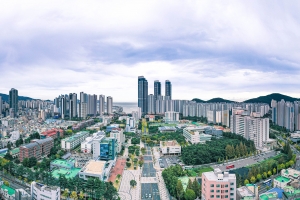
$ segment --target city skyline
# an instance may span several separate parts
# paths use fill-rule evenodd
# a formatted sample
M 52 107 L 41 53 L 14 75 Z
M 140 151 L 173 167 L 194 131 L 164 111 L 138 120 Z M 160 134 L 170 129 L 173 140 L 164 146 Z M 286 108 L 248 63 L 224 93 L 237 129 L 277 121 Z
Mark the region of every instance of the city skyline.
M 114 97 L 117 102 L 136 102 L 136 77 L 143 74 L 149 82 L 170 80 L 173 86 L 172 99 L 187 99 L 198 98 L 206 100 L 217 97 L 238 101 L 277 92 L 296 97 L 300 96 L 295 88 L 299 88 L 298 80 L 300 76 L 299 56 L 300 48 L 297 44 L 299 37 L 297 33 L 300 29 L 299 20 L 300 16 L 297 11 L 300 6 L 298 2 L 291 3 L 276 1 L 269 4 L 258 1 L 244 2 L 235 1 L 227 2 L 206 2 L 202 1 L 162 3 L 158 1 L 144 2 L 100 2 L 94 1 L 90 4 L 80 3 L 73 7 L 57 1 L 41 4 L 37 1 L 15 7 L 18 1 L 2 2 L 7 11 L 0 14 L 0 26 L 5 31 L 0 34 L 0 63 L 1 79 L 0 92 L 5 94 L 12 88 L 18 88 L 20 96 L 27 96 L 38 99 L 52 99 L 59 94 L 67 94 L 71 91 L 78 94 L 82 91 L 87 93 L 106 94 Z M 154 90 L 152 83 L 148 91 Z

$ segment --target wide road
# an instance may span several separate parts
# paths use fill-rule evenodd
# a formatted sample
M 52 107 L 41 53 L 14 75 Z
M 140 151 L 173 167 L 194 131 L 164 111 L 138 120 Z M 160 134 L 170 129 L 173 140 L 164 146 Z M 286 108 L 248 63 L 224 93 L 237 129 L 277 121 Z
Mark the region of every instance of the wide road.
M 251 156 L 251 157 L 238 160 L 230 162 L 229 162 L 222 164 L 212 165 L 211 167 L 215 169 L 215 168 L 219 168 L 223 171 L 228 171 L 232 169 L 226 169 L 226 166 L 229 165 L 235 165 L 234 169 L 245 167 L 259 162 L 269 158 L 272 157 L 273 157 L 278 153 L 275 151 L 271 151 L 255 156 Z

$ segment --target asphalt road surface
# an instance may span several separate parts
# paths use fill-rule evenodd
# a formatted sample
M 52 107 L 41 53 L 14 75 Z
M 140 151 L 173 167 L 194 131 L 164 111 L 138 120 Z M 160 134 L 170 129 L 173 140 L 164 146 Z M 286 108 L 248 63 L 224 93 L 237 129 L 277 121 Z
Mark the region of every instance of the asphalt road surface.
M 214 165 L 210 166 L 215 169 L 215 168 L 219 168 L 223 171 L 228 171 L 234 169 L 245 167 L 246 167 L 253 164 L 260 162 L 271 157 L 274 157 L 277 153 L 276 151 L 272 151 L 270 152 L 264 153 L 257 156 L 254 156 L 235 161 L 222 164 Z M 234 165 L 234 168 L 230 169 L 226 169 L 227 164 L 228 165 Z
M 158 184 L 156 183 L 142 183 L 141 186 L 141 198 L 145 200 L 160 200 L 160 197 L 158 188 Z

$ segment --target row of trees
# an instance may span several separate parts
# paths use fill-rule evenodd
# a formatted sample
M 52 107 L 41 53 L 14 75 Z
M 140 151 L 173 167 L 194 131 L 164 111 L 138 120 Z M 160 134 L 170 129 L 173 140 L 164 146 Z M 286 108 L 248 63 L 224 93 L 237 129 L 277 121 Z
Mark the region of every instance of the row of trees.
M 160 133 L 151 135 L 142 135 L 141 140 L 146 143 L 150 145 L 157 144 L 159 144 L 160 141 L 175 140 L 180 144 L 183 146 L 187 145 L 187 143 L 182 133 L 182 130 L 179 130 L 175 132 Z
M 212 140 L 205 143 L 207 144 L 195 144 L 187 146 L 182 148 L 182 159 L 185 164 L 190 165 L 197 165 L 210 163 L 219 161 L 222 159 L 223 161 L 226 157 L 231 158 L 237 155 L 241 156 L 246 155 L 251 152 L 255 151 L 255 147 L 252 141 L 247 140 L 242 137 L 238 137 L 232 136 L 236 134 L 229 133 L 231 134 L 226 133 L 229 137 L 223 135 L 223 139 L 218 139 L 212 138 Z M 236 148 L 232 148 L 235 146 Z
M 162 173 L 166 186 L 171 196 L 176 197 L 179 199 L 192 200 L 196 199 L 196 197 L 200 197 L 201 195 L 201 189 L 200 185 L 195 178 L 194 181 L 189 180 L 187 187 L 185 191 L 184 190 L 182 183 L 178 178 L 178 177 L 185 176 L 186 172 L 178 165 L 175 166 L 172 166 L 164 170 Z

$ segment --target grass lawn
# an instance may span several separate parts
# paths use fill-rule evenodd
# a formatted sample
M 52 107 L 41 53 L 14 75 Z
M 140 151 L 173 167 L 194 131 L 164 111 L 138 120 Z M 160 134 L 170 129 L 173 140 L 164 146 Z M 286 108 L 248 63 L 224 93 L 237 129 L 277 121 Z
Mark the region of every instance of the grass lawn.
M 213 171 L 213 168 L 209 167 L 205 167 L 200 169 L 199 168 L 198 175 L 198 176 L 202 176 L 203 171 L 204 172 L 208 172 Z

